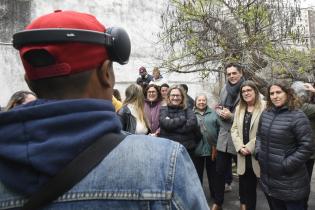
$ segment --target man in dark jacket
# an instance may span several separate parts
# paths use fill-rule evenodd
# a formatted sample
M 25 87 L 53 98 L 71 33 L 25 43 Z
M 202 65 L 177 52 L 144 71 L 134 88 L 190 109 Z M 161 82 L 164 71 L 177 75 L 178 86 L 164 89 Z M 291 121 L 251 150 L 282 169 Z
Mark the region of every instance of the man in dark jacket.
M 142 67 L 139 68 L 139 73 L 140 77 L 138 77 L 136 83 L 142 87 L 144 91 L 149 84 L 152 80 L 153 79 L 152 75 L 148 74 L 146 68 L 142 66 Z

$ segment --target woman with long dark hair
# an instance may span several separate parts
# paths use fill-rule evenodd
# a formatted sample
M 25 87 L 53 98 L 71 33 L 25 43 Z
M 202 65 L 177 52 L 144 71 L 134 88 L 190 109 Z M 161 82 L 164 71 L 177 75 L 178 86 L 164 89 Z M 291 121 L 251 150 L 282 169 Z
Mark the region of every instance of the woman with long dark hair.
M 23 91 L 18 91 L 16 92 L 10 97 L 9 101 L 6 106 L 4 110 L 7 111 L 8 111 L 13 108 L 17 106 L 22 105 L 28 103 L 37 99 L 37 97 L 35 93 L 28 91 L 27 91 L 21 90 Z
M 292 89 L 286 81 L 278 81 L 273 83 L 268 87 L 267 102 L 266 110 L 262 113 L 258 129 L 256 140 L 256 156 L 259 162 L 261 170 L 261 185 L 262 189 L 265 193 L 270 205 L 273 210 L 304 210 L 304 202 L 310 190 L 309 177 L 305 163 L 311 155 L 313 150 L 313 146 L 312 133 L 309 120 L 303 112 L 298 108 L 300 104 Z

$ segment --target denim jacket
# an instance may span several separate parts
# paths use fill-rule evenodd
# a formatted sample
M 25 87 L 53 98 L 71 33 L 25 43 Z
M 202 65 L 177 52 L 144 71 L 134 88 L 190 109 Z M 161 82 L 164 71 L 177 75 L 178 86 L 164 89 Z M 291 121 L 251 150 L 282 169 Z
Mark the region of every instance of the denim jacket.
M 55 201 L 44 208 L 45 210 L 92 209 L 126 209 L 130 210 L 137 209 L 154 209 L 158 210 L 169 209 L 185 209 L 198 210 L 209 209 L 204 193 L 196 172 L 187 152 L 184 147 L 177 143 L 165 139 L 141 135 L 130 135 L 123 140 L 107 157 L 84 178 L 70 190 Z M 86 116 L 82 115 L 80 121 L 80 126 L 84 117 L 88 119 L 92 118 L 91 123 L 97 119 L 101 120 L 101 115 L 104 115 L 104 119 L 112 121 L 106 128 L 114 129 L 115 125 L 119 126 L 119 121 L 114 114 L 107 113 L 101 114 L 110 106 L 110 102 L 94 101 L 88 101 L 83 103 L 82 101 L 73 101 L 69 102 L 58 102 L 31 107 L 32 113 L 27 115 L 28 119 L 36 115 L 36 121 L 34 125 L 29 122 L 24 122 L 24 128 L 33 128 L 27 132 L 34 130 L 33 126 L 42 126 L 41 135 L 44 129 L 50 129 L 54 123 L 55 118 L 50 122 L 48 127 L 42 127 L 46 122 L 38 123 L 39 117 L 37 113 L 46 119 L 43 115 L 43 112 L 36 112 L 42 105 L 43 110 L 55 109 L 51 114 L 58 113 L 66 105 L 71 105 L 72 109 L 66 109 L 69 115 L 64 115 L 62 120 L 67 122 L 67 126 L 74 126 L 78 119 L 76 115 L 85 109 L 92 110 L 98 109 L 97 116 L 93 117 L 93 112 Z M 25 185 L 23 175 L 19 176 L 18 172 L 24 173 L 18 167 L 14 173 L 10 170 L 14 165 L 14 161 L 17 161 L 19 154 L 14 154 L 11 162 L 12 166 L 6 169 L 6 173 L 1 172 L 2 174 L 0 182 L 0 209 L 19 209 L 26 201 L 26 194 L 18 191 L 19 187 L 15 183 L 20 186 Z M 4 130 L 13 125 L 7 123 L 17 116 L 20 121 L 28 108 L 24 108 L 19 111 L 8 112 L 1 115 L 0 124 L 0 134 L 5 134 Z M 12 149 L 5 139 L 13 136 L 12 135 L 0 139 L 1 148 L 7 144 L 8 148 L 5 150 L 0 148 L 0 162 L 1 169 L 5 169 L 6 164 L 4 156 L 12 153 L 5 152 Z M 44 153 L 42 158 L 34 157 L 36 161 L 38 169 L 42 170 L 43 176 L 46 169 L 45 164 L 40 168 L 41 164 L 37 162 L 44 161 L 49 161 L 56 164 L 60 158 L 45 159 L 46 155 Z M 74 133 L 71 131 L 74 135 L 70 142 L 74 144 L 69 148 L 78 147 L 74 143 L 79 132 L 88 132 L 82 129 Z M 9 186 L 10 177 L 5 177 L 3 174 L 16 176 L 15 182 Z M 94 133 L 96 128 L 104 131 L 104 126 L 100 126 L 91 128 L 90 132 Z M 70 117 L 73 111 L 76 116 L 72 119 L 65 119 L 66 116 Z M 60 153 L 54 152 L 56 157 L 63 155 L 62 151 Z M 51 143 L 59 141 L 56 137 L 53 141 L 45 140 Z M 108 111 L 114 109 L 111 106 Z M 84 143 L 80 141 L 80 146 Z M 48 146 L 53 149 L 53 145 Z M 65 132 L 70 129 L 64 129 Z M 56 125 L 61 129 L 60 125 Z M 61 122 L 57 120 L 58 124 Z
M 179 209 L 187 209 L 196 210 L 209 209 L 200 183 L 191 160 L 184 147 L 179 144 L 165 139 L 139 135 L 130 135 L 119 145 L 92 171 L 80 182 L 73 187 L 70 191 L 61 196 L 54 202 L 44 209 L 51 210 L 66 210 L 71 209 L 75 210 L 100 209 L 114 210 L 121 209 L 136 210 L 144 209 L 148 210 Z M 0 184 L 0 209 L 7 209 L 19 207 L 25 202 L 25 198 L 11 191 Z

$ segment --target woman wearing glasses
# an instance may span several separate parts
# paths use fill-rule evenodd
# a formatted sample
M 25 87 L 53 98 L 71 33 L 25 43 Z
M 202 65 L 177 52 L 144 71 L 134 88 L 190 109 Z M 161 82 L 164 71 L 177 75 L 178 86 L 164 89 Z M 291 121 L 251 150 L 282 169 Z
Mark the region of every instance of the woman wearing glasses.
M 241 207 L 239 208 L 242 210 L 256 210 L 256 195 L 257 177 L 260 177 L 260 170 L 259 165 L 256 159 L 254 158 L 255 150 L 256 135 L 259 122 L 260 116 L 265 107 L 265 102 L 261 98 L 258 89 L 255 84 L 251 81 L 244 81 L 240 88 L 240 100 L 239 104 L 236 108 L 233 124 L 231 130 L 231 134 L 234 145 L 237 152 L 237 172 L 239 176 L 239 191 Z
M 196 117 L 193 110 L 187 108 L 186 101 L 186 95 L 183 89 L 179 86 L 173 86 L 168 90 L 167 99 L 167 106 L 162 106 L 160 112 L 160 136 L 176 141 L 182 144 L 187 150 L 190 156 L 194 163 L 196 159 L 194 155 L 194 150 L 197 144 L 200 140 L 201 136 Z
M 154 84 L 149 84 L 147 88 L 145 90 L 145 97 L 144 111 L 149 124 L 150 129 L 150 133 L 149 135 L 155 136 L 159 136 L 160 132 L 160 129 L 159 120 L 162 97 L 158 86 Z

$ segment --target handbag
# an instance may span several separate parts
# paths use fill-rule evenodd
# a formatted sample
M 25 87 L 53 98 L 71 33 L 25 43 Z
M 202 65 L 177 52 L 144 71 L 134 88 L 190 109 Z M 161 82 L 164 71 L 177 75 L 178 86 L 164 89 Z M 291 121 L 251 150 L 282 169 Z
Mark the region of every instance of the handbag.
M 199 140 L 197 144 L 197 145 L 194 150 L 194 154 L 197 156 L 203 156 L 204 154 L 204 147 L 206 146 L 204 140 L 203 142 L 203 137 L 202 133 L 203 133 L 207 132 L 205 124 L 205 120 L 204 117 L 199 117 L 201 118 L 197 118 L 198 122 L 198 131 L 194 132 L 200 134 L 198 135 L 197 135 Z
M 195 149 L 194 150 L 194 154 L 197 156 L 202 156 L 204 153 L 204 144 L 203 140 L 200 140 Z
M 81 180 L 95 167 L 127 136 L 121 133 L 108 133 L 98 139 L 92 144 L 88 147 L 76 157 L 64 168 L 45 184 L 41 188 L 40 190 L 31 195 L 28 201 L 24 205 L 21 209 L 24 210 L 34 210 L 42 208 L 50 203 L 69 190 L 77 183 Z

